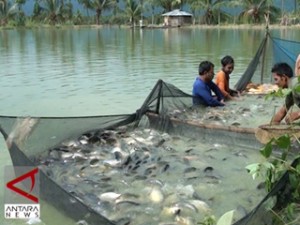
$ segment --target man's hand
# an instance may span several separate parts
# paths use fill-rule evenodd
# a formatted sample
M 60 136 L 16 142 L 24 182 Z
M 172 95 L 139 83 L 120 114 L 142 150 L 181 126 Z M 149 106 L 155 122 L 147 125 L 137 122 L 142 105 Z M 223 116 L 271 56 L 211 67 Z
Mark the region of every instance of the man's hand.
M 285 118 L 285 122 L 288 124 L 292 123 L 294 121 L 299 119 L 300 117 L 300 111 L 296 111 L 298 112 L 294 112 L 288 113 L 288 114 Z

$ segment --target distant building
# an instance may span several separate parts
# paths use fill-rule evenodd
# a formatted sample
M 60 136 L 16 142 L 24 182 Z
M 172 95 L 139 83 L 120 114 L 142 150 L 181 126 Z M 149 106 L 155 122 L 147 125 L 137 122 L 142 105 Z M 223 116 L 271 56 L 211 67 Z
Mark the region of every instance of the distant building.
M 175 10 L 162 14 L 162 15 L 164 18 L 164 25 L 167 26 L 180 26 L 190 24 L 192 23 L 192 19 L 193 15 L 189 13 L 184 11 L 180 11 L 179 9 L 175 9 Z

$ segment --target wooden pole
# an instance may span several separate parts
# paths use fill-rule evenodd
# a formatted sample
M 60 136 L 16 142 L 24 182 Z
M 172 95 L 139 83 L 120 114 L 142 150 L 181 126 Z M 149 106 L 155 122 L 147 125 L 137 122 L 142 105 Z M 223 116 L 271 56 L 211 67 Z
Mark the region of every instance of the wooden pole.
M 266 24 L 266 37 L 267 37 L 265 45 L 263 51 L 262 60 L 261 75 L 261 79 L 260 83 L 262 84 L 264 83 L 263 81 L 264 73 L 265 63 L 266 51 L 268 43 L 269 27 L 269 12 L 265 14 L 264 13 Z

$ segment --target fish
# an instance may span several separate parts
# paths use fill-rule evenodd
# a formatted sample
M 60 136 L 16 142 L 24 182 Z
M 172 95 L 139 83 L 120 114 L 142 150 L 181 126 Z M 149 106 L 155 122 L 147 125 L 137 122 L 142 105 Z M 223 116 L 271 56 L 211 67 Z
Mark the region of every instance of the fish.
M 30 219 L 25 223 L 30 225 L 35 224 L 40 224 L 43 222 L 38 218 L 32 218 Z
M 164 216 L 170 216 L 179 215 L 181 211 L 180 207 L 176 205 L 168 207 L 167 206 L 163 207 L 161 214 Z
M 70 149 L 75 148 L 79 148 L 81 144 L 79 141 L 75 140 L 67 140 L 63 142 L 62 141 L 62 146 L 69 147 Z
M 113 167 L 114 168 L 118 167 L 122 167 L 122 162 L 121 160 L 113 159 L 107 159 L 109 160 L 104 160 L 103 163 L 105 166 Z
M 194 225 L 195 223 L 191 217 L 183 217 L 178 215 L 175 217 L 175 221 L 176 221 L 178 225 Z
M 164 196 L 161 190 L 157 187 L 153 187 L 153 189 L 152 187 L 148 196 L 150 200 L 154 203 L 159 203 L 163 201 L 164 197 Z
M 61 154 L 61 158 L 64 159 L 71 159 L 73 157 L 73 153 L 71 152 L 65 152 Z
M 121 205 L 122 204 L 127 204 L 136 206 L 140 205 L 140 203 L 133 200 L 116 200 L 116 202 L 115 203 L 117 207 Z
M 125 152 L 119 147 L 115 147 L 112 149 L 112 153 L 114 154 L 116 160 L 120 160 L 124 161 L 128 158 L 129 154 Z
M 205 173 L 209 173 L 213 171 L 215 169 L 213 167 L 209 166 L 205 168 L 204 171 Z
M 194 167 L 189 167 L 185 169 L 184 172 L 185 173 L 187 173 L 194 172 L 198 169 Z
M 164 186 L 164 182 L 162 180 L 156 179 L 151 179 L 147 181 L 149 182 L 149 183 L 153 185 L 160 185 L 158 186 L 162 187 Z
M 211 212 L 211 209 L 207 203 L 203 201 L 196 199 L 190 199 L 192 200 L 188 200 L 188 204 L 189 203 L 192 205 L 200 212 L 208 213 Z
M 110 202 L 116 203 L 115 202 L 119 197 L 120 199 L 121 194 L 114 192 L 107 192 L 103 193 L 98 196 L 101 201 L 105 201 Z
M 129 225 L 131 222 L 130 218 L 126 217 L 121 218 L 116 220 L 113 220 L 112 222 L 117 225 Z
M 76 225 L 88 225 L 88 223 L 84 220 L 80 220 L 76 222 Z
M 234 155 L 240 157 L 248 158 L 248 156 L 241 151 L 237 151 L 239 152 L 235 152 Z
M 185 196 L 191 198 L 192 198 L 195 192 L 193 185 L 185 185 L 185 186 L 180 184 L 176 186 L 176 193 L 180 195 L 181 196 Z

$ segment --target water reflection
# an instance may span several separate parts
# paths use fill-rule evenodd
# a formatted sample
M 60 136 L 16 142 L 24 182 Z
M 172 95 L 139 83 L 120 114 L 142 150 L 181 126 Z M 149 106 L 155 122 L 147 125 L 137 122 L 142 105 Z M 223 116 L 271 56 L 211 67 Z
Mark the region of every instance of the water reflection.
M 245 70 L 255 53 L 265 34 L 265 29 L 247 29 L 242 30 L 234 29 L 206 29 L 194 28 L 154 29 L 136 30 L 104 27 L 97 29 L 89 28 L 75 29 L 51 28 L 47 29 L 17 30 L 0 30 L 0 45 L 1 53 L 0 60 L 3 94 L 0 98 L 3 106 L 2 114 L 26 115 L 30 114 L 47 115 L 60 115 L 64 114 L 73 115 L 108 114 L 130 113 L 140 106 L 158 79 L 162 79 L 189 93 L 194 79 L 197 74 L 197 68 L 200 61 L 208 59 L 214 62 L 216 71 L 220 68 L 220 60 L 226 53 L 235 57 L 236 65 L 230 81 L 233 86 Z M 297 35 L 299 31 L 271 30 L 272 35 L 288 39 Z M 265 67 L 266 79 L 270 80 L 271 51 L 269 47 L 266 60 L 269 64 Z M 108 109 L 102 105 L 113 105 Z
M 133 33 L 131 29 L 107 28 L 95 29 L 91 28 L 73 29 L 42 28 L 27 30 L 0 30 L 0 67 L 1 87 L 2 91 L 0 96 L 1 106 L 0 114 L 5 115 L 69 116 L 130 113 L 135 111 L 142 103 L 158 79 L 171 83 L 190 94 L 192 85 L 197 72 L 199 61 L 209 59 L 216 65 L 216 71 L 220 66 L 220 59 L 226 54 L 232 55 L 235 59 L 235 69 L 231 77 L 231 87 L 235 84 L 250 62 L 265 34 L 265 30 L 239 29 L 169 29 L 137 30 Z M 300 30 L 283 29 L 281 30 L 271 30 L 271 35 L 282 38 L 296 41 L 299 36 Z M 270 79 L 269 71 L 271 67 L 272 54 L 269 46 L 267 54 L 266 79 Z M 7 152 L 2 151 L 0 158 L 3 166 L 11 161 Z M 24 222 L 12 222 L 12 224 L 24 224 Z M 52 211 L 47 215 L 51 221 Z M 62 219 L 62 223 L 66 224 L 66 219 Z M 6 149 L 2 141 L 2 149 Z M 3 214 L 0 214 L 1 222 Z

